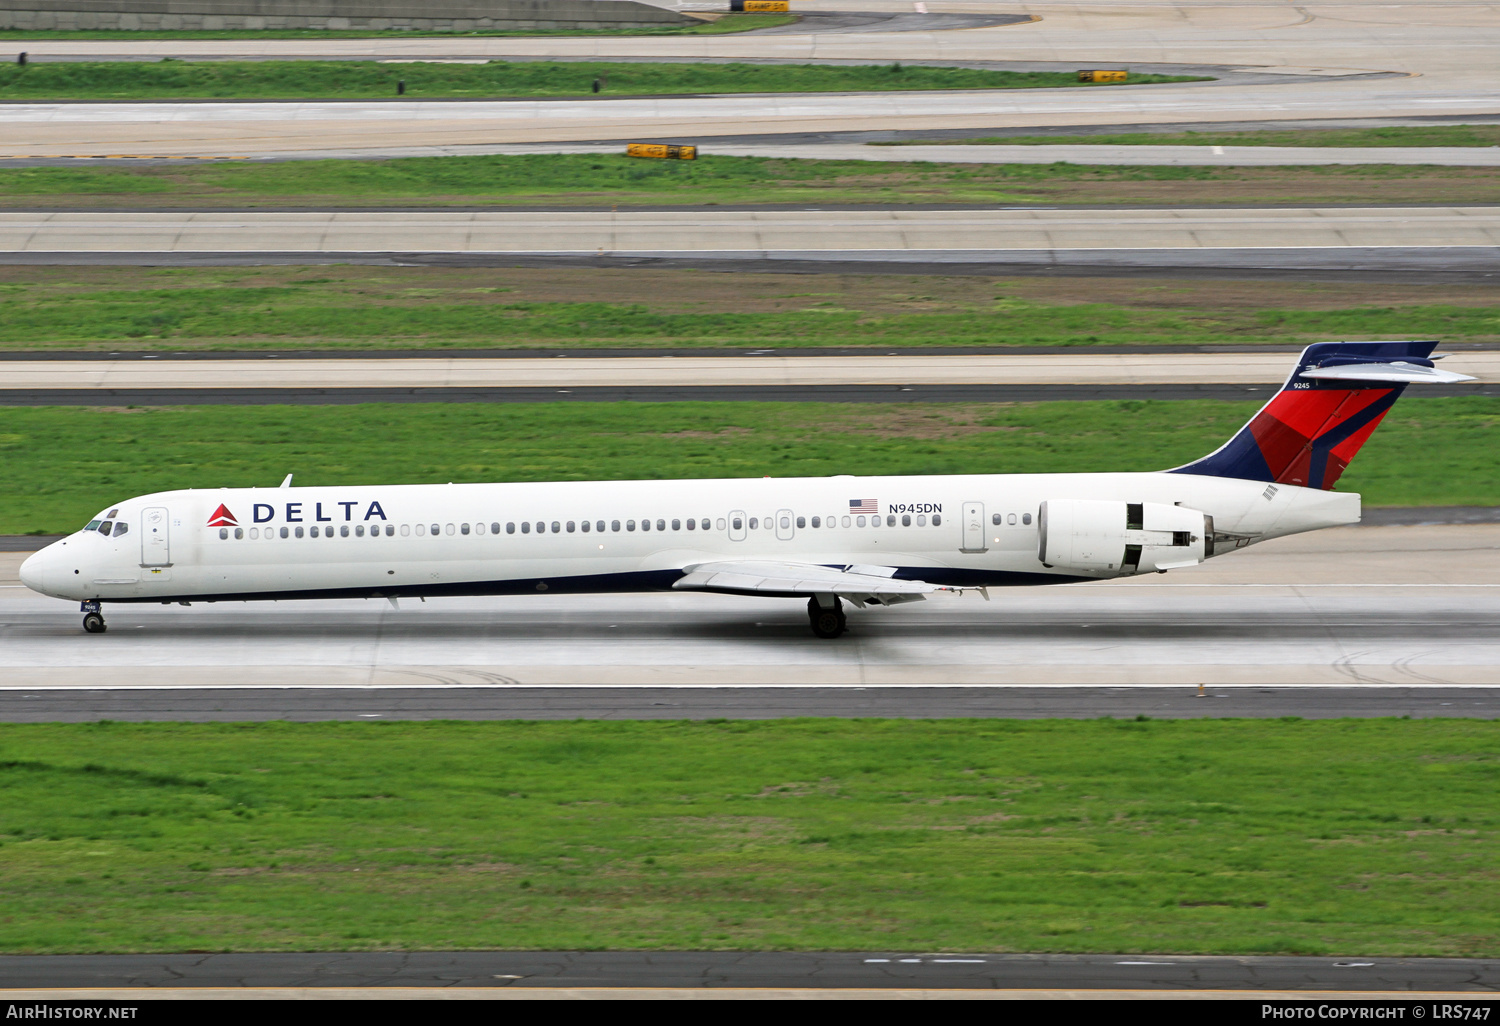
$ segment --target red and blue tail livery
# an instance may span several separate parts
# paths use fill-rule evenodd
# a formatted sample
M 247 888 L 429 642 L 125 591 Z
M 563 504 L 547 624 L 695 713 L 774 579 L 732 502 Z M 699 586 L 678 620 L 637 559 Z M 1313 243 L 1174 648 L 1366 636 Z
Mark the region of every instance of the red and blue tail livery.
M 1170 472 L 1260 481 L 1330 490 L 1409 383 L 1457 383 L 1470 378 L 1436 369 L 1432 355 L 1436 341 L 1318 343 L 1306 348 L 1283 388 L 1226 444 L 1206 457 Z

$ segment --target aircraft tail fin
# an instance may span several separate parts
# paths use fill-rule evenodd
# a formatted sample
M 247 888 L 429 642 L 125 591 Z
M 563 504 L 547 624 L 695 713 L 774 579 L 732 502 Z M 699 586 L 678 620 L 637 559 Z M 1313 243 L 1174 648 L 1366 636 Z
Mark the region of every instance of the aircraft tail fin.
M 1432 354 L 1436 341 L 1318 343 L 1307 347 L 1281 390 L 1228 442 L 1210 455 L 1168 472 L 1222 477 L 1330 489 L 1409 383 L 1456 383 L 1475 379 L 1436 368 Z

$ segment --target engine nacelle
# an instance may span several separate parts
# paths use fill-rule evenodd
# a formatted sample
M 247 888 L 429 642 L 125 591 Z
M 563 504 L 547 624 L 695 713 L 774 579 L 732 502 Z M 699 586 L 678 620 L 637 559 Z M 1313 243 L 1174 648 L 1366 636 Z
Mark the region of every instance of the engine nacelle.
M 1213 555 L 1213 519 L 1203 512 L 1174 505 L 1098 500 L 1049 500 L 1041 503 L 1039 515 L 1039 559 L 1044 565 L 1112 576 L 1164 570 L 1194 565 Z

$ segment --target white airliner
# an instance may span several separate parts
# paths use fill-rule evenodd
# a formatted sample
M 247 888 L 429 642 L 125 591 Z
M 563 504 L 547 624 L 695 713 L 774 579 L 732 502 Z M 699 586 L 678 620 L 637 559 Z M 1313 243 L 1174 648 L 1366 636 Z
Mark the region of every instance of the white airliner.
M 813 633 L 831 639 L 845 632 L 844 599 L 861 608 L 917 600 L 935 592 L 1106 579 L 1185 568 L 1260 540 L 1359 521 L 1360 496 L 1328 490 L 1408 383 L 1474 380 L 1435 368 L 1432 342 L 1319 343 L 1306 349 L 1284 387 L 1223 447 L 1192 464 L 1162 472 L 315 487 L 250 488 L 161 492 L 114 503 L 81 530 L 29 557 L 20 570 L 22 582 L 42 594 L 81 602 L 86 632 L 104 632 L 102 602 L 192 602 L 674 590 L 806 599 Z

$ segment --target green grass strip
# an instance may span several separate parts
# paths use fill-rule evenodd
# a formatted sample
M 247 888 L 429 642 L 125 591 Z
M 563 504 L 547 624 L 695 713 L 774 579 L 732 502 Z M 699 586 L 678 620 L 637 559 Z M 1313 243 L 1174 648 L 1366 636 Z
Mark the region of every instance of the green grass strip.
M 1415 202 L 1410 190 L 1420 190 L 1422 204 L 1445 197 L 1494 203 L 1500 179 L 1491 168 L 1402 165 L 1336 165 L 1250 168 L 1177 165 L 977 164 L 714 156 L 710 150 L 695 161 L 630 159 L 619 153 L 428 157 L 385 160 L 342 160 L 13 168 L 0 161 L 0 204 L 74 203 L 94 197 L 145 206 L 370 205 L 420 202 L 425 205 L 569 203 L 598 207 L 614 204 L 939 203 L 1176 202 L 1186 186 L 1197 186 L 1193 201 L 1209 205 L 1251 205 L 1264 202 L 1346 203 L 1351 195 L 1385 198 L 1381 202 Z
M 189 62 L 169 58 L 158 62 L 79 62 L 0 65 L 0 101 L 58 99 L 178 99 L 387 98 L 396 96 L 398 82 L 404 82 L 407 98 L 562 97 L 592 95 L 595 80 L 603 82 L 603 95 L 635 95 L 1092 87 L 1072 74 L 1057 72 L 1013 72 L 901 65 L 796 65 L 495 61 L 477 65 L 434 62 L 314 61 Z M 1183 76 L 1138 76 L 1135 84 L 1202 80 Z
M 728 477 L 1142 471 L 1178 466 L 1215 449 L 1250 417 L 1256 403 L 1199 401 L 1123 401 L 1000 405 L 755 403 L 394 404 L 354 406 L 218 406 L 96 410 L 84 408 L 0 408 L 0 453 L 9 483 L 0 502 L 0 534 L 74 531 L 100 509 L 129 496 L 176 488 L 273 485 L 291 471 L 300 485 Z M 1340 489 L 1361 492 L 1369 505 L 1500 504 L 1500 399 L 1402 399 L 1341 479 Z
M 1357 129 L 1309 129 L 1159 133 L 1074 134 L 1062 133 L 1038 136 L 993 136 L 958 139 L 924 140 L 918 139 L 870 143 L 876 146 L 980 145 L 1144 145 L 1319 147 L 1489 147 L 1500 145 L 1500 125 L 1463 125 L 1401 126 Z
M 0 349 L 111 348 L 205 349 L 320 348 L 744 347 L 1037 345 L 1084 346 L 1104 344 L 1297 343 L 1346 338 L 1440 338 L 1449 343 L 1500 339 L 1500 307 L 1437 303 L 1312 309 L 1266 309 L 1188 304 L 1173 309 L 1165 296 L 1156 305 L 1035 302 L 999 295 L 991 302 L 952 303 L 886 302 L 871 310 L 862 298 L 825 299 L 815 293 L 781 311 L 714 310 L 709 296 L 692 304 L 507 301 L 507 287 L 408 289 L 374 271 L 367 280 L 299 279 L 290 284 L 253 287 L 215 284 L 225 272 L 207 272 L 153 282 L 176 287 L 92 288 L 71 283 L 58 286 L 0 285 Z
M 899 721 L 786 720 L 753 722 L 58 724 L 0 726 L 0 949 L 9 952 L 403 949 L 777 949 L 1233 953 L 1493 957 L 1500 949 L 1499 723 L 1461 720 Z

